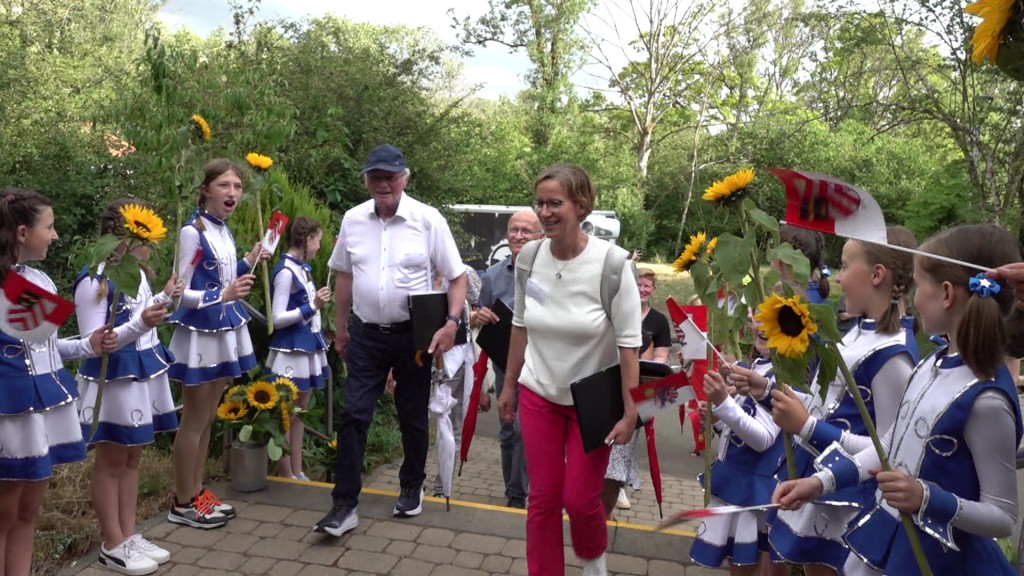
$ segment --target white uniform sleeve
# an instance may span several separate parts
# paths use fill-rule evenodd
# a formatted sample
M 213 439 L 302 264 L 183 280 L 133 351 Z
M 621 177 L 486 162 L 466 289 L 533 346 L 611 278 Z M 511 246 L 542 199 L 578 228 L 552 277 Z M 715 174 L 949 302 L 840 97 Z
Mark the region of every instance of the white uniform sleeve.
M 975 468 L 980 484 L 980 501 L 959 499 L 961 508 L 952 525 L 967 532 L 986 537 L 998 538 L 1010 536 L 1016 523 L 1017 503 L 1016 464 L 1016 445 L 1012 440 L 1015 427 L 1014 411 L 1005 397 L 997 391 L 986 391 L 977 396 L 967 420 L 964 432 L 967 446 L 974 459 Z
M 288 310 L 288 305 L 293 286 L 294 286 L 293 280 L 294 276 L 292 272 L 286 269 L 282 269 L 273 277 L 273 289 L 272 308 L 273 320 L 275 328 L 283 328 L 297 323 L 303 320 L 302 312 L 299 308 Z
M 75 289 L 75 311 L 80 333 L 86 338 L 96 330 L 105 325 L 107 310 L 107 298 L 98 298 L 100 282 L 92 277 L 82 278 Z
M 731 397 L 727 397 L 723 403 L 712 408 L 713 413 L 717 418 L 731 429 L 732 433 L 741 439 L 746 445 L 759 452 L 766 450 L 774 444 L 780 429 L 774 422 L 770 413 L 758 406 L 753 416 L 747 414 L 739 404 Z
M 190 288 L 193 272 L 192 261 L 197 251 L 201 249 L 199 231 L 193 226 L 185 226 L 180 230 L 181 247 L 178 257 L 177 268 L 179 277 L 186 283 L 181 299 L 181 306 L 188 308 L 198 308 L 220 303 L 220 298 L 208 301 L 204 301 L 205 290 L 198 290 Z

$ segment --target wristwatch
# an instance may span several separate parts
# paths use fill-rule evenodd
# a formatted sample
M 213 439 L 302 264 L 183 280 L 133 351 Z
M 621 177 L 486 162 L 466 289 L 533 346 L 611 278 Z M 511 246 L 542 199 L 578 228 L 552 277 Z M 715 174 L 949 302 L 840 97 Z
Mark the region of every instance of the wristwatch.
M 460 328 L 462 324 L 462 319 L 460 316 L 452 315 L 447 315 L 446 318 L 446 322 L 448 321 L 452 321 L 456 324 L 456 328 Z

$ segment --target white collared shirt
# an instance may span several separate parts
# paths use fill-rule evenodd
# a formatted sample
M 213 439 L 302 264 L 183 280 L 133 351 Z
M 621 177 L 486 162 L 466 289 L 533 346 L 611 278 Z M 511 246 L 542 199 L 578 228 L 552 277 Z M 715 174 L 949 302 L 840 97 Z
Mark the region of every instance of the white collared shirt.
M 339 235 L 328 264 L 333 270 L 353 274 L 352 310 L 363 321 L 376 324 L 389 324 L 409 320 L 408 295 L 431 290 L 430 276 L 436 269 L 448 280 L 452 280 L 464 273 L 464 266 L 447 223 L 438 210 L 415 199 L 403 192 L 395 215 L 385 221 L 377 216 L 373 198 L 345 212 Z

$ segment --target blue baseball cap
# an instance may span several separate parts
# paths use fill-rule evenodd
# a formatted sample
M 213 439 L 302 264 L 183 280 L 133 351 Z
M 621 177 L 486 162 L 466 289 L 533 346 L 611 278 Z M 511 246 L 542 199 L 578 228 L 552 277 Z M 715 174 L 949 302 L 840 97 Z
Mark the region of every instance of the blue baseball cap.
M 370 152 L 362 169 L 359 175 L 364 175 L 368 172 L 374 170 L 382 170 L 390 172 L 399 172 L 408 168 L 403 153 L 395 146 L 386 143 L 375 148 Z

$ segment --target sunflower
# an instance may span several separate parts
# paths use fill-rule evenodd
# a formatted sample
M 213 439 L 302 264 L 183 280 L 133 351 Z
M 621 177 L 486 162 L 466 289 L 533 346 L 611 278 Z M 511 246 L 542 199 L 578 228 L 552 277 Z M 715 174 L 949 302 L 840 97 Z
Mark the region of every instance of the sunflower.
M 806 352 L 809 346 L 809 336 L 817 332 L 817 327 L 811 317 L 810 312 L 806 305 L 801 304 L 799 294 L 789 299 L 772 293 L 759 307 L 755 318 L 761 325 L 762 330 L 766 333 L 769 347 L 785 357 L 798 358 Z
M 229 388 L 225 395 L 225 399 L 230 399 L 238 396 L 243 397 L 245 396 L 244 385 L 236 385 L 230 388 Z
M 151 208 L 136 204 L 128 204 L 120 208 L 120 213 L 124 220 L 126 228 L 137 237 L 147 242 L 156 244 L 166 237 L 167 230 L 162 220 Z
M 299 390 L 292 380 L 286 377 L 278 377 L 273 382 L 274 386 L 280 388 L 282 387 L 286 389 L 290 392 L 290 400 L 293 401 L 297 399 L 299 394 Z
M 194 114 L 191 118 L 190 125 L 195 135 L 205 141 L 211 140 L 212 136 L 211 128 L 205 118 L 198 114 Z
M 707 240 L 707 236 L 704 232 L 700 232 L 691 236 L 689 241 L 682 252 L 673 265 L 675 271 L 680 272 L 689 271 L 692 266 L 700 259 L 708 261 L 717 243 L 717 237 Z
M 220 419 L 228 421 L 236 421 L 246 416 L 248 412 L 244 403 L 237 401 L 225 401 L 217 408 L 217 415 Z
M 273 160 L 269 157 L 253 152 L 251 152 L 245 156 L 246 161 L 254 168 L 264 171 L 268 170 L 273 164 Z
M 972 61 L 976 64 L 980 64 L 987 58 L 991 63 L 995 63 L 999 48 L 1004 36 L 1004 31 L 1009 20 L 1013 14 L 1013 10 L 1016 0 L 979 0 L 965 7 L 965 12 L 981 17 L 982 21 L 975 29 L 971 42 L 973 46 Z
M 743 194 L 754 179 L 755 175 L 753 168 L 752 169 L 740 170 L 722 180 L 716 181 L 706 189 L 702 197 L 703 200 L 719 204 L 725 202 L 732 202 L 742 198 Z
M 246 397 L 250 405 L 260 410 L 268 410 L 274 408 L 277 404 L 280 397 L 276 388 L 272 385 L 263 381 L 259 381 L 249 386 L 246 390 Z
M 284 434 L 288 434 L 290 430 L 292 414 L 288 409 L 288 406 L 283 401 L 280 405 L 281 417 L 281 426 Z

